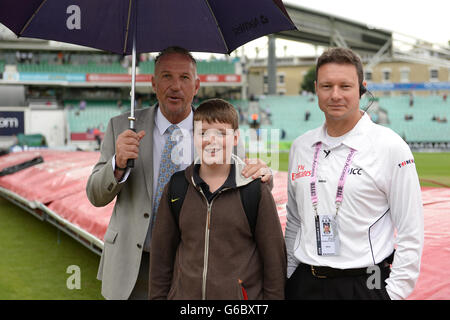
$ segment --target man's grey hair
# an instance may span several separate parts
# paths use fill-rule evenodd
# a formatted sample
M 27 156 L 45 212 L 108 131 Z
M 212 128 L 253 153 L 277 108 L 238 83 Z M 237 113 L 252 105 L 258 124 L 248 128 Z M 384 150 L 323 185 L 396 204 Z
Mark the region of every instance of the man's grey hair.
M 177 46 L 172 46 L 165 49 L 158 54 L 154 61 L 155 65 L 155 69 L 160 58 L 166 55 L 175 53 L 184 55 L 190 58 L 196 68 L 196 61 L 194 57 L 192 55 L 187 49 Z

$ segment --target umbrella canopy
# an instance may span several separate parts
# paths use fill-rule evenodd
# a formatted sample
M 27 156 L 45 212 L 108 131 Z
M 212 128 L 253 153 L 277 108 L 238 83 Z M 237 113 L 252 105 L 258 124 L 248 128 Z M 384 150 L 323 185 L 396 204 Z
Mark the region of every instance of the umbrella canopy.
M 279 31 L 297 29 L 289 17 L 281 0 L 0 0 L 0 22 L 13 31 L 17 36 L 53 40 L 86 46 L 125 55 L 132 54 L 134 36 L 137 53 L 161 51 L 167 47 L 175 45 L 183 47 L 190 51 L 222 53 L 229 53 L 238 47 L 256 38 Z

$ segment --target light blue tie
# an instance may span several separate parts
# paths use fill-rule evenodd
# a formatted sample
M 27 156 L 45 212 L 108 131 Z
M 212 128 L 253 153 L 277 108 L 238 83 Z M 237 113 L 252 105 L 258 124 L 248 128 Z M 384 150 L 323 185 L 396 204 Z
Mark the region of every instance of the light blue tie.
M 180 165 L 178 162 L 176 165 L 171 157 L 173 148 L 177 143 L 177 142 L 174 136 L 175 135 L 174 131 L 180 129 L 175 125 L 171 125 L 166 131 L 168 135 L 161 157 L 159 172 L 158 178 L 157 187 L 155 191 L 155 199 L 153 205 L 153 216 L 152 227 L 153 227 L 163 190 L 165 186 L 169 181 L 172 175 L 176 172 L 180 170 Z

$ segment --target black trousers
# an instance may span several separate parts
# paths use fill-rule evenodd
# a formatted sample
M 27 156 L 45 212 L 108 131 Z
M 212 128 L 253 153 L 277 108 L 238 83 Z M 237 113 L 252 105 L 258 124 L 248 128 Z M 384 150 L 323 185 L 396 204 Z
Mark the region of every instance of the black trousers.
M 142 256 L 139 273 L 133 290 L 128 300 L 148 300 L 149 294 L 149 258 L 150 256 L 148 252 L 143 251 Z
M 371 284 L 375 283 L 371 281 L 376 273 L 371 273 L 355 276 L 347 276 L 331 278 L 318 278 L 313 275 L 310 265 L 300 264 L 295 271 L 287 281 L 285 294 L 286 300 L 390 300 L 385 288 L 385 280 L 389 277 L 390 271 L 390 267 L 380 267 L 379 272 L 380 279 L 378 289 Z

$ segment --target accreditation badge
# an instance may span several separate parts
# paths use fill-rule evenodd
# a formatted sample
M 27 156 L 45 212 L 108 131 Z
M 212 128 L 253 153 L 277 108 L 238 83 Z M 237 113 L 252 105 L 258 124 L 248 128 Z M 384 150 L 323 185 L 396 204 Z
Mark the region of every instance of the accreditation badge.
M 334 256 L 339 255 L 340 244 L 339 239 L 338 232 L 338 228 L 336 219 L 336 215 L 316 215 L 315 218 L 316 231 L 317 249 L 318 255 L 323 256 Z

